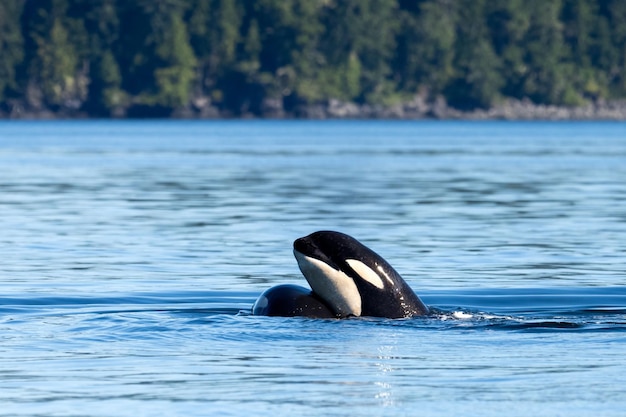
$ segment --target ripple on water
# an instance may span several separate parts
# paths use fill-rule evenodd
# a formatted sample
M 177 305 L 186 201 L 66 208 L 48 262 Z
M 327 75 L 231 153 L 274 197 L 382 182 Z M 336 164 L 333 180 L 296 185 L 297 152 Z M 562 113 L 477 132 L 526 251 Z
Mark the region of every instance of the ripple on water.
M 409 409 L 425 415 L 465 415 L 479 409 L 481 415 L 624 415 L 626 393 L 620 383 L 624 374 L 626 304 L 625 281 L 626 134 L 621 123 L 365 122 L 232 121 L 0 123 L 0 254 L 0 399 L 3 414 L 52 416 L 71 413 L 96 416 L 177 415 L 406 415 Z M 258 317 L 243 314 L 262 290 L 278 283 L 304 284 L 290 250 L 293 239 L 319 229 L 335 229 L 351 234 L 384 256 L 436 312 L 432 317 L 398 320 L 378 319 L 322 320 Z

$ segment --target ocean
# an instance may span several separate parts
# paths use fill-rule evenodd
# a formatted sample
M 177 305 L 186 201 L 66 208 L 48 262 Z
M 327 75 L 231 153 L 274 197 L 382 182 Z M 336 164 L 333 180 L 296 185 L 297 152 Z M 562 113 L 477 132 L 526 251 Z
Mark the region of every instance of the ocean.
M 249 121 L 9 121 L 0 123 L 0 353 L 0 416 L 171 416 L 240 415 L 427 416 L 622 416 L 626 403 L 626 124 L 613 122 Z M 250 308 L 263 289 L 285 283 L 307 286 L 291 253 L 293 240 L 317 230 L 336 230 L 352 235 L 384 257 L 434 311 L 431 316 L 406 319 L 356 318 L 340 320 L 251 316 Z

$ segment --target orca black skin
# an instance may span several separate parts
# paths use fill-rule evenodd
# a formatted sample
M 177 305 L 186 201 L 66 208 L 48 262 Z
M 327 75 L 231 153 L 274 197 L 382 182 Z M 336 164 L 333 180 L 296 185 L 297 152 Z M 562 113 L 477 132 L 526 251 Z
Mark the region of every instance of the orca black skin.
M 311 290 L 301 287 L 287 284 L 283 284 L 269 288 L 261 294 L 253 306 L 252 311 L 252 315 L 279 316 L 286 317 L 301 316 L 317 318 L 337 318 L 336 314 L 318 297 Z
M 294 253 L 300 268 L 315 294 L 325 301 L 339 317 L 362 316 L 397 318 L 427 315 L 430 311 L 404 280 L 387 261 L 352 237 L 343 233 L 331 231 L 319 231 L 298 239 L 294 243 Z
M 319 231 L 294 241 L 294 253 L 300 269 L 313 291 L 297 286 L 280 286 L 271 288 L 261 295 L 253 308 L 253 314 L 266 315 L 345 318 L 351 316 L 364 316 L 394 318 L 400 318 L 427 315 L 430 311 L 399 274 L 384 259 L 352 237 L 343 233 L 331 231 Z

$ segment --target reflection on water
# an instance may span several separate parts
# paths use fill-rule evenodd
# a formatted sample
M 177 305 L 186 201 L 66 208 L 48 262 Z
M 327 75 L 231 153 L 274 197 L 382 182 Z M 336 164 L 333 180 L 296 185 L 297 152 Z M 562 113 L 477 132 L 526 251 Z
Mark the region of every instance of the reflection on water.
M 244 122 L 20 122 L 0 124 L 0 278 L 0 400 L 7 415 L 138 415 L 240 415 L 244 414 L 343 415 L 415 414 L 466 415 L 480 408 L 480 415 L 622 415 L 626 396 L 622 386 L 626 317 L 626 125 L 618 123 Z M 262 290 L 278 283 L 304 284 L 290 250 L 293 239 L 319 229 L 341 230 L 358 238 L 386 258 L 437 313 L 431 317 L 406 320 L 363 319 L 342 321 L 254 317 L 245 313 Z

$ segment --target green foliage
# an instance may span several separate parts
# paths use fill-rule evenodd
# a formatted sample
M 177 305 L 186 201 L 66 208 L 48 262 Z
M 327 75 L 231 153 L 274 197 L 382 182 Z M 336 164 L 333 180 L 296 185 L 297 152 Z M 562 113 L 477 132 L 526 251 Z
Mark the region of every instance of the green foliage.
M 626 3 L 622 0 L 608 0 L 600 4 L 604 6 L 603 12 L 607 19 L 610 27 L 611 44 L 614 48 L 614 53 L 607 56 L 608 64 L 610 68 L 607 72 L 611 82 L 612 97 L 622 97 L 626 96 Z
M 398 26 L 395 18 L 396 6 L 395 1 L 368 0 L 342 0 L 344 1 L 328 2 L 321 10 L 321 20 L 326 30 L 320 41 L 320 46 L 330 70 L 335 70 L 344 72 L 338 79 L 352 80 L 352 86 L 335 86 L 337 90 L 345 97 L 359 101 L 377 101 L 387 92 L 391 71 L 390 64 L 395 48 Z M 353 95 L 350 90 L 354 87 L 358 70 L 358 95 Z
M 221 98 L 219 80 L 234 67 L 236 58 L 237 48 L 242 39 L 240 31 L 242 15 L 242 7 L 234 0 L 190 0 L 185 19 L 187 23 L 191 46 L 198 60 L 198 69 L 195 81 L 198 94 L 204 94 Z
M 451 104 L 461 109 L 487 108 L 503 97 L 526 98 L 538 103 L 576 105 L 600 98 L 626 98 L 626 2 L 620 0 L 158 0 L 0 0 L 0 107 L 6 108 L 7 100 L 21 100 L 31 108 L 82 110 L 95 115 L 121 114 L 119 110 L 138 108 L 166 115 L 177 109 L 210 103 L 231 114 L 260 113 L 266 101 L 289 105 L 322 102 L 333 99 L 363 103 L 389 103 L 400 98 L 424 93 L 432 98 L 441 95 Z
M 172 108 L 181 107 L 188 103 L 195 74 L 196 59 L 189 43 L 185 25 L 180 15 L 173 14 L 167 31 L 164 35 L 164 39 L 156 46 L 156 55 L 163 61 L 163 66 L 155 69 L 155 77 L 157 89 L 157 93 L 154 97 L 155 103 L 162 106 Z
M 572 66 L 566 60 L 569 51 L 563 39 L 562 24 L 559 18 L 561 7 L 561 1 L 528 0 L 526 5 L 530 18 L 530 24 L 524 38 L 525 52 L 524 62 L 528 69 L 524 76 L 522 88 L 524 95 L 539 103 L 565 103 L 566 97 L 571 103 L 573 96 L 573 92 L 569 91 L 572 72 Z
M 410 92 L 415 92 L 422 88 L 426 88 L 434 94 L 440 94 L 454 74 L 453 62 L 456 37 L 456 23 L 457 15 L 456 8 L 444 1 L 430 0 L 422 2 L 413 10 L 403 11 L 401 15 L 401 27 L 398 38 L 398 49 L 396 65 L 396 76 L 401 88 Z
M 21 64 L 24 55 L 23 50 L 23 38 L 20 31 L 19 18 L 22 12 L 23 2 L 19 0 L 3 0 L 0 4 L 0 102 L 5 96 L 7 90 L 13 90 L 17 89 L 17 82 L 16 77 L 17 67 Z
M 485 10 L 493 47 L 495 52 L 500 58 L 501 65 L 500 72 L 504 80 L 504 84 L 501 89 L 503 95 L 520 99 L 526 97 L 523 88 L 524 79 L 527 73 L 525 37 L 531 23 L 531 18 L 526 7 L 526 0 L 491 0 L 485 6 Z
M 80 74 L 79 43 L 83 38 L 70 34 L 70 27 L 77 33 L 85 33 L 80 28 L 80 23 L 67 16 L 67 2 L 63 0 L 44 0 L 37 2 L 27 3 L 27 7 L 36 15 L 32 22 L 32 30 L 27 34 L 32 45 L 29 67 L 30 81 L 36 83 L 43 96 L 43 102 L 54 108 L 61 107 L 77 107 L 86 95 L 86 84 Z
M 76 52 L 69 40 L 67 31 L 60 20 L 57 17 L 52 23 L 50 30 L 46 34 L 46 38 L 41 38 L 37 39 L 38 47 L 38 54 L 40 65 L 38 69 L 41 79 L 44 80 L 44 92 L 51 103 L 60 104 L 64 94 L 69 92 L 74 89 L 75 79 L 74 74 L 77 67 L 77 59 Z
M 463 0 L 458 3 L 458 20 L 465 23 L 458 25 L 458 34 L 455 47 L 456 53 L 453 64 L 456 71 L 447 88 L 447 95 L 453 105 L 462 108 L 489 107 L 498 96 L 503 81 L 499 71 L 501 66 L 500 59 L 495 53 L 490 38 L 485 13 L 485 0 Z
M 92 90 L 97 93 L 95 96 L 97 109 L 107 112 L 125 105 L 126 95 L 121 89 L 121 73 L 112 51 L 105 51 L 96 63 L 97 67 L 96 76 L 93 78 L 99 81 L 97 86 L 92 86 Z

